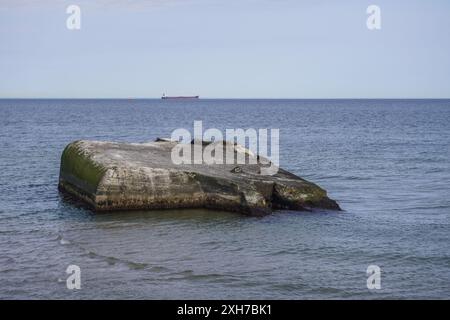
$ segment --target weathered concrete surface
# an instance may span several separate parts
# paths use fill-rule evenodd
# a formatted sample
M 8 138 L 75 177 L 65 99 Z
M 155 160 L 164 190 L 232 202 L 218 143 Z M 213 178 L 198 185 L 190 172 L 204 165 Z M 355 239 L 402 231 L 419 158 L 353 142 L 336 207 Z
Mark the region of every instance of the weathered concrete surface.
M 338 204 L 327 197 L 326 191 L 316 185 L 305 180 L 280 168 L 277 174 L 272 176 L 260 175 L 261 168 L 268 165 L 260 163 L 259 159 L 246 149 L 238 145 L 234 147 L 234 155 L 244 151 L 247 161 L 251 158 L 258 163 L 241 165 L 231 164 L 187 164 L 175 165 L 171 160 L 171 151 L 177 143 L 166 139 L 158 139 L 155 143 L 133 144 L 91 141 L 77 141 L 69 144 L 62 153 L 59 183 L 59 189 L 72 195 L 86 203 L 96 211 L 147 209 L 205 208 L 239 212 L 251 215 L 263 215 L 271 213 L 273 209 L 309 210 L 313 208 L 321 208 L 339 210 Z M 219 141 L 224 147 L 230 144 Z M 204 142 L 203 149 L 209 144 Z

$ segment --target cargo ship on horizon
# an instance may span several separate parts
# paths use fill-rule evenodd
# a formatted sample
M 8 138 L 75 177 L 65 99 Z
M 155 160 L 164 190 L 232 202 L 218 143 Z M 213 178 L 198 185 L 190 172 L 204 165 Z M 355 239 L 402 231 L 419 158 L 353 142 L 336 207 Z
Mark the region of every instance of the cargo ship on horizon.
M 161 98 L 162 99 L 199 99 L 199 96 L 198 95 L 194 96 L 167 96 L 164 92 Z

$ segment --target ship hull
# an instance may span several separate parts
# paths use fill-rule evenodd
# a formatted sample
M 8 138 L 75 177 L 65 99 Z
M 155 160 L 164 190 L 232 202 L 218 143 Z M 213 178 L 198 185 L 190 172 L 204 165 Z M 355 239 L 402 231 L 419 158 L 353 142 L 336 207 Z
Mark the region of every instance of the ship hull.
M 166 100 L 187 99 L 199 99 L 199 96 L 164 96 L 160 99 Z

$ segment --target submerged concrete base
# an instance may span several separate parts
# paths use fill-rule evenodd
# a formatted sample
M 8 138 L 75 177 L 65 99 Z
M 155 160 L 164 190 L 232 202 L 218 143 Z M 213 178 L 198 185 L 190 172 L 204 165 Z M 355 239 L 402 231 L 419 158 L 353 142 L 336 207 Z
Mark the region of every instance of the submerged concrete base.
M 205 208 L 238 212 L 250 215 L 263 215 L 271 213 L 273 209 L 309 210 L 317 208 L 340 210 L 338 204 L 327 196 L 327 192 L 316 185 L 282 169 L 272 176 L 262 175 L 261 170 L 268 165 L 260 161 L 265 159 L 254 155 L 242 146 L 234 145 L 234 154 L 245 152 L 247 164 L 240 165 L 232 164 L 187 164 L 175 165 L 171 159 L 172 149 L 179 143 L 159 138 L 156 142 L 140 144 L 87 141 L 77 141 L 69 144 L 62 153 L 59 183 L 59 189 L 72 195 L 86 203 L 95 211 L 197 208 Z M 202 143 L 201 152 L 210 143 Z M 225 147 L 231 144 L 219 141 Z M 194 156 L 194 143 L 191 150 Z M 249 164 L 251 159 L 255 164 Z

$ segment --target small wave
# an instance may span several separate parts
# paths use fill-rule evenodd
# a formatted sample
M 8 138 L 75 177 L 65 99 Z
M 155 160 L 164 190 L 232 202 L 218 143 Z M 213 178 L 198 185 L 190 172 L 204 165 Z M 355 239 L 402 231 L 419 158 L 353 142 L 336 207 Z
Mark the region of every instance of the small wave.
M 293 291 L 304 290 L 305 288 L 309 288 L 309 285 L 305 284 L 297 283 L 278 283 L 280 284 L 275 284 L 271 286 L 271 289 L 285 291 L 291 292 Z
M 188 270 L 184 270 L 179 272 L 172 273 L 171 275 L 193 275 L 194 273 L 194 271 L 189 269 Z
M 450 208 L 450 205 L 432 205 L 428 206 L 416 206 L 408 207 L 405 209 L 412 210 L 422 210 L 439 209 L 446 209 Z
M 66 245 L 70 244 L 70 241 L 63 239 L 61 239 L 60 242 L 61 245 Z
M 224 275 L 220 274 L 194 274 L 189 277 L 186 279 L 197 280 L 216 280 L 220 279 L 224 277 Z
M 161 266 L 154 266 L 150 268 L 150 271 L 157 272 L 168 272 L 169 270 L 168 268 Z
M 164 279 L 167 281 L 178 281 L 182 280 L 193 281 L 204 281 L 212 283 L 222 283 L 220 284 L 229 283 L 233 283 L 237 281 L 242 281 L 237 278 L 233 276 L 228 276 L 223 274 L 213 273 L 208 273 L 196 274 L 191 270 L 185 270 L 180 272 L 169 274 L 167 278 Z
M 354 180 L 361 181 L 367 181 L 372 179 L 371 177 L 365 176 L 343 176 L 342 178 L 345 180 L 350 180 L 350 181 Z
M 69 240 L 65 239 L 60 235 L 58 235 L 56 239 L 61 245 L 67 245 L 71 243 Z
M 122 264 L 126 265 L 129 269 L 134 270 L 138 270 L 147 268 L 149 266 L 147 263 L 143 263 L 131 261 L 111 256 L 102 255 L 94 252 L 92 251 L 86 250 L 86 255 L 91 258 L 95 258 L 100 259 L 104 261 L 109 265 Z
M 364 181 L 371 180 L 372 178 L 368 176 L 354 176 L 336 175 L 330 175 L 326 176 L 319 176 L 315 179 L 330 180 L 336 179 L 340 180 L 344 180 L 355 181 L 355 180 L 360 181 Z
M 121 264 L 126 265 L 129 269 L 134 270 L 138 270 L 146 268 L 149 266 L 147 263 L 143 263 L 131 261 L 124 259 L 119 258 L 112 256 L 102 255 L 90 250 L 88 250 L 79 245 L 75 244 L 59 235 L 55 239 L 62 245 L 68 245 L 70 244 L 75 246 L 84 251 L 84 255 L 88 256 L 89 258 L 96 259 L 104 260 L 107 264 L 112 266 L 117 264 Z
M 284 249 L 274 252 L 270 252 L 265 255 L 267 256 L 272 256 L 287 255 L 298 254 L 299 252 L 299 250 L 297 249 Z

